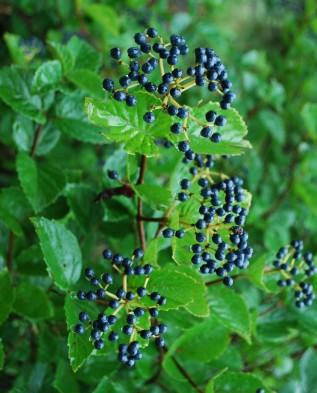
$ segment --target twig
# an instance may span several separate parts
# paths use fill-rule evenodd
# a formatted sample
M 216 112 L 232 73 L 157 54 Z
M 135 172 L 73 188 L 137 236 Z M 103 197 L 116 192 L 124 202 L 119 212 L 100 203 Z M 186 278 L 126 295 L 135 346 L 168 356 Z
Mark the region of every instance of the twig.
M 103 191 L 96 196 L 94 200 L 96 203 L 101 201 L 103 199 L 108 199 L 112 197 L 113 196 L 123 195 L 128 198 L 130 198 L 135 194 L 133 189 L 127 184 L 123 185 L 124 186 L 118 187 L 110 188 Z
M 190 376 L 177 360 L 173 355 L 171 358 L 181 373 L 186 379 L 189 383 L 190 384 L 195 388 L 197 392 L 201 393 L 205 393 L 204 390 L 199 387 L 196 383 Z
M 9 272 L 11 271 L 12 267 L 12 263 L 13 249 L 14 241 L 15 237 L 13 232 L 11 231 L 10 230 L 9 241 L 9 246 L 7 256 L 7 268 Z
M 143 206 L 142 199 L 138 197 L 137 206 L 137 215 L 136 219 L 137 221 L 138 231 L 142 249 L 145 250 L 146 246 L 146 242 L 144 226 L 143 222 L 144 221 L 139 218 L 143 216 Z M 139 177 L 136 184 L 137 185 L 143 184 L 144 180 L 145 173 L 146 167 L 146 163 L 147 157 L 144 155 L 142 155 L 140 165 L 140 172 Z
M 40 124 L 36 132 L 35 138 L 34 140 L 30 154 L 30 157 L 33 158 L 35 154 L 38 144 L 39 139 L 41 135 L 41 133 L 43 129 L 43 126 L 44 125 Z

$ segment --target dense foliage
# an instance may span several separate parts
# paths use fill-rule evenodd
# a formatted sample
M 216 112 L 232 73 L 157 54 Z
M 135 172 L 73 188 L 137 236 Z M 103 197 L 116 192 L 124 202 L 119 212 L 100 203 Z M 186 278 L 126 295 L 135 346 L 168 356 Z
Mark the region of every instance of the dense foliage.
M 312 393 L 317 391 L 316 356 L 317 303 L 314 299 L 317 286 L 315 268 L 317 215 L 316 204 L 317 139 L 316 50 L 317 35 L 315 1 L 180 1 L 41 2 L 12 0 L 0 5 L 0 16 L 3 39 L 0 43 L 0 149 L 1 153 L 0 236 L 0 392 L 175 392 Z

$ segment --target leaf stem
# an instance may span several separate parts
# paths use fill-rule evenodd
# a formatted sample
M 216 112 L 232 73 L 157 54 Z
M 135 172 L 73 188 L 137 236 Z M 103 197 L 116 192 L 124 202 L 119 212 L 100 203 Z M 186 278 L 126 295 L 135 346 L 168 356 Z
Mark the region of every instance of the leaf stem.
M 41 135 L 41 133 L 43 129 L 43 125 L 41 124 L 40 124 L 36 132 L 35 138 L 31 149 L 30 156 L 32 158 L 34 157 L 38 144 L 39 139 Z
M 184 376 L 191 386 L 193 386 L 197 392 L 201 393 L 205 393 L 205 391 L 199 387 L 196 383 L 182 366 L 177 360 L 174 356 L 171 356 L 171 358 L 183 376 Z
M 137 202 L 137 214 L 136 218 L 137 222 L 139 236 L 141 244 L 142 249 L 145 250 L 146 246 L 146 240 L 144 226 L 143 222 L 140 218 L 143 214 L 143 205 L 142 200 L 139 196 Z M 144 155 L 141 156 L 140 167 L 140 172 L 139 177 L 136 184 L 137 185 L 143 184 L 145 174 L 147 157 Z

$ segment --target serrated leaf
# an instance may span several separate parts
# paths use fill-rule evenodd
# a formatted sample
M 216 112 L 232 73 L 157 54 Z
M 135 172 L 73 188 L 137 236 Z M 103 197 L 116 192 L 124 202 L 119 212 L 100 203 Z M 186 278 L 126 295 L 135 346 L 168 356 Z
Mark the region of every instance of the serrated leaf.
M 12 284 L 11 277 L 8 271 L 4 269 L 0 271 L 0 294 L 1 292 L 0 301 L 0 324 L 1 324 L 6 320 L 10 313 L 11 312 L 15 296 L 15 292 L 13 287 Z
M 306 128 L 311 137 L 315 140 L 317 139 L 317 104 L 315 103 L 306 103 L 303 108 L 301 112 L 302 117 L 303 117 Z
M 50 90 L 55 88 L 55 87 L 61 79 L 63 75 L 61 62 L 58 60 L 50 60 L 52 61 L 47 61 L 40 65 L 36 71 L 32 83 L 32 87 L 33 91 L 37 92 L 41 92 Z
M 270 391 L 264 387 L 263 383 L 260 379 L 253 375 L 249 373 L 233 373 L 229 374 L 224 374 L 216 378 L 214 382 L 214 393 L 238 392 L 242 392 L 242 388 L 244 393 L 255 393 L 259 388 L 263 388 L 265 393 L 269 393 Z
M 145 203 L 150 205 L 154 210 L 163 210 L 169 206 L 171 202 L 172 198 L 171 192 L 167 189 L 161 186 L 142 184 L 133 187 L 136 193 Z
M 76 393 L 80 392 L 79 386 L 73 372 L 72 371 L 69 365 L 64 360 L 60 360 L 58 363 L 56 373 L 54 379 L 53 386 L 61 393 L 67 393 L 69 392 Z
M 21 40 L 21 37 L 17 35 L 9 33 L 10 32 L 5 32 L 3 36 L 3 38 L 5 42 L 10 53 L 10 55 L 14 63 L 18 64 L 22 66 L 24 65 L 25 61 L 24 56 L 19 44 Z
M 82 39 L 78 38 L 77 36 L 73 36 L 67 43 L 67 47 L 71 54 L 74 61 L 74 68 L 79 69 L 88 69 L 98 71 L 102 63 L 102 58 L 101 53 L 98 53 L 92 46 Z
M 21 226 L 14 216 L 11 215 L 10 212 L 0 206 L 0 221 L 1 221 L 17 236 L 21 236 L 23 235 L 23 231 Z
M 247 271 L 246 272 L 246 277 L 255 285 L 261 289 L 267 292 L 269 292 L 269 290 L 265 284 L 263 280 L 265 271 L 266 263 L 267 259 L 267 255 L 262 255 L 262 256 L 258 258 L 254 261 L 251 261 L 250 265 Z
M 92 344 L 89 339 L 90 335 L 90 331 L 87 331 L 83 334 L 76 334 L 72 331 L 72 327 L 78 323 L 79 323 L 78 318 L 79 312 L 84 311 L 88 313 L 88 315 L 94 316 L 98 314 L 98 311 L 95 305 L 91 302 L 82 302 L 77 300 L 73 300 L 70 296 L 67 296 L 65 300 L 65 311 L 67 326 L 69 331 L 68 338 L 68 342 L 69 352 L 68 354 L 71 366 L 73 371 L 76 372 L 83 363 L 86 360 L 90 357 L 94 349 Z
M 161 295 L 166 297 L 167 301 L 166 305 L 162 306 L 162 310 L 176 309 L 187 305 L 192 302 L 193 302 L 195 293 L 195 287 L 198 283 L 193 278 L 186 274 L 178 271 L 177 267 L 168 264 L 164 266 L 164 268 L 159 270 L 155 270 L 151 275 L 147 288 L 151 292 L 158 291 Z
M 251 343 L 251 318 L 246 304 L 243 298 L 231 289 L 220 287 L 217 285 L 209 287 L 208 296 L 211 312 L 219 321 L 222 324 L 232 332 L 241 336 L 249 343 Z
M 90 123 L 85 115 L 83 104 L 83 101 L 81 97 L 72 97 L 66 96 L 56 105 L 56 118 L 54 121 L 58 129 L 59 129 L 65 134 L 77 140 L 84 142 L 91 143 L 95 143 L 102 144 L 106 142 L 100 133 L 100 129 L 94 125 Z
M 303 393 L 308 393 L 316 391 L 317 381 L 317 376 L 316 372 L 317 364 L 317 356 L 315 351 L 310 347 L 303 355 L 300 360 L 299 366 L 300 372 L 300 379 L 301 379 L 300 383 Z
M 74 60 L 71 52 L 69 48 L 65 45 L 60 44 L 55 42 L 48 42 L 49 45 L 52 49 L 54 54 L 62 64 L 63 68 L 64 74 L 67 74 L 68 71 L 71 70 L 74 64 Z
M 202 154 L 237 155 L 242 154 L 244 149 L 251 148 L 250 143 L 243 138 L 247 133 L 247 127 L 244 121 L 236 109 L 231 108 L 227 110 L 222 110 L 218 103 L 210 102 L 200 107 L 195 107 L 191 112 L 191 114 L 203 122 L 205 122 L 204 116 L 207 111 L 214 110 L 218 115 L 222 114 L 227 118 L 227 122 L 225 126 L 221 127 L 214 127 L 214 129 L 218 129 L 222 136 L 222 141 L 219 143 L 214 143 L 200 136 L 201 128 L 197 124 L 193 125 L 193 123 L 189 121 L 189 128 L 188 132 L 190 140 L 191 149 L 197 153 Z
M 229 331 L 218 322 L 215 317 L 210 316 L 201 323 L 187 330 L 173 342 L 166 355 L 163 362 L 163 367 L 166 372 L 173 377 L 181 381 L 185 380 L 183 376 L 175 365 L 172 358 L 177 353 L 177 358 L 186 359 L 206 363 L 218 357 L 226 348 L 229 342 Z
M 25 153 L 19 153 L 17 159 L 17 168 L 19 180 L 26 196 L 33 208 L 35 212 L 38 212 L 56 200 L 63 190 L 66 183 L 66 178 L 64 172 L 59 169 L 61 168 L 49 163 L 37 163 Z
M 18 150 L 21 151 L 27 152 L 31 151 L 32 146 L 34 138 L 34 129 L 33 122 L 28 118 L 22 115 L 18 115 L 13 125 L 13 132 L 12 136 Z
M 45 124 L 46 118 L 43 112 L 41 98 L 37 95 L 33 95 L 31 92 L 31 82 L 33 77 L 32 72 L 18 66 L 13 66 L 9 67 L 3 67 L 0 71 L 0 98 L 15 111 L 24 115 L 40 123 Z
M 82 265 L 82 258 L 77 239 L 73 234 L 73 233 L 66 229 L 64 225 L 55 221 L 51 221 L 42 217 L 31 218 L 32 223 L 35 227 L 40 243 L 49 274 L 53 277 L 56 284 L 61 290 L 66 290 L 78 280 L 80 276 Z
M 98 101 L 90 98 L 86 98 L 85 103 L 85 107 L 86 113 L 90 121 L 100 127 L 108 128 L 101 134 L 108 139 L 117 142 L 124 142 L 124 147 L 127 152 L 131 154 L 139 153 L 148 156 L 157 155 L 159 151 L 154 142 L 155 138 L 165 137 L 170 133 L 169 129 L 172 122 L 171 117 L 159 111 L 157 115 L 155 123 L 149 124 L 144 122 L 143 117 L 144 113 L 150 110 L 151 106 L 158 106 L 162 103 L 159 99 L 147 93 L 137 93 L 135 95 L 138 101 L 137 105 L 133 107 L 128 107 L 123 103 L 110 99 L 107 101 Z
M 13 306 L 13 311 L 17 314 L 31 320 L 38 320 L 47 319 L 53 316 L 53 308 L 47 297 L 45 291 L 41 288 L 27 282 L 21 282 L 16 289 L 16 295 L 15 300 Z
M 117 35 L 119 30 L 118 16 L 113 8 L 107 5 L 103 4 L 87 4 L 84 8 L 85 12 L 106 32 L 110 32 L 112 36 L 113 35 Z
M 283 119 L 281 115 L 269 109 L 262 109 L 258 115 L 258 117 L 260 121 L 263 125 L 267 132 L 271 134 L 272 137 L 277 143 L 282 144 L 285 142 L 286 133 L 285 131 L 285 127 Z

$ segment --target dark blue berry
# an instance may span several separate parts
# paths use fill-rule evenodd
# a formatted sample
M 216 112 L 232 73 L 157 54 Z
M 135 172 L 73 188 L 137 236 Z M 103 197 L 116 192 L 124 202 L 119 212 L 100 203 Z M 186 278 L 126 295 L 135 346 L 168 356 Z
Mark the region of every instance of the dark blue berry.
M 85 292 L 80 290 L 80 291 L 77 292 L 77 298 L 80 300 L 85 300 L 86 298 L 86 294 Z
M 226 123 L 226 117 L 222 115 L 220 115 L 216 118 L 215 123 L 215 125 L 220 126 L 224 126 Z
M 147 29 L 146 34 L 151 38 L 155 38 L 159 35 L 158 34 L 157 30 L 151 27 Z
M 135 308 L 133 312 L 134 312 L 134 313 L 137 317 L 141 317 L 143 316 L 145 312 L 143 308 L 139 307 L 138 307 L 136 308 Z
M 135 324 L 137 320 L 135 315 L 134 314 L 130 314 L 126 317 L 128 318 L 126 319 L 128 324 L 130 325 L 134 325 Z
M 172 124 L 172 125 L 170 129 L 172 133 L 176 134 L 180 134 L 182 131 L 182 125 L 179 123 L 176 123 Z
M 116 91 L 113 96 L 115 100 L 121 102 L 126 100 L 126 93 L 122 91 Z
M 99 350 L 103 349 L 104 345 L 104 341 L 101 339 L 97 339 L 94 343 L 94 347 L 98 350 Z
M 82 334 L 85 332 L 85 327 L 83 325 L 79 324 L 77 324 L 76 326 L 75 324 L 74 331 L 75 333 Z
M 173 229 L 169 228 L 165 228 L 162 232 L 163 237 L 166 238 L 170 238 L 174 236 L 175 231 Z
M 231 287 L 233 284 L 233 279 L 231 277 L 227 276 L 223 279 L 223 284 L 226 286 Z
M 140 288 L 137 288 L 137 294 L 141 297 L 147 296 L 146 295 L 146 288 L 142 287 L 138 287 Z
M 117 309 L 118 308 L 120 303 L 119 302 L 118 300 L 114 299 L 112 299 L 109 303 L 109 307 L 113 309 Z
M 118 318 L 114 315 L 110 315 L 109 317 L 108 315 L 108 321 L 109 325 L 114 325 L 116 323 L 117 319 Z
M 181 192 L 179 193 L 178 193 L 177 197 L 180 202 L 184 202 L 188 200 L 188 194 L 184 193 L 186 192 Z
M 133 326 L 127 325 L 125 325 L 124 327 L 123 325 L 122 332 L 127 335 L 131 335 L 133 332 L 134 331 Z
M 153 317 L 154 317 L 158 316 L 159 312 L 157 308 L 150 308 L 149 310 L 149 314 Z
M 109 334 L 108 339 L 111 342 L 116 342 L 119 338 L 119 334 L 113 331 Z
M 153 123 L 155 120 L 155 114 L 154 116 L 153 112 L 146 112 L 143 117 L 143 120 L 147 123 Z
M 182 238 L 184 237 L 185 233 L 183 230 L 177 230 L 176 232 L 175 230 L 175 235 L 176 237 L 181 239 Z
M 155 343 L 158 348 L 160 348 L 164 347 L 165 343 L 164 339 L 160 337 L 158 337 L 155 339 Z
M 178 143 L 178 150 L 182 152 L 184 152 L 188 151 L 190 147 L 188 142 L 184 141 L 182 141 Z
M 130 107 L 132 107 L 136 105 L 137 103 L 137 101 L 136 97 L 132 95 L 128 95 L 126 98 L 126 104 Z
M 120 48 L 112 48 L 110 51 L 110 56 L 114 59 L 119 60 L 121 57 L 121 52 Z
M 220 133 L 216 132 L 214 133 L 213 133 L 210 139 L 213 143 L 219 143 L 222 139 L 222 137 Z
M 108 78 L 106 78 L 105 80 L 104 78 L 102 85 L 105 90 L 109 92 L 112 92 L 114 89 L 114 83 L 112 79 Z
M 184 118 L 188 117 L 188 110 L 186 108 L 182 107 L 183 108 L 179 108 L 177 115 L 180 118 Z
M 102 254 L 105 259 L 107 260 L 111 260 L 113 256 L 113 252 L 111 250 L 107 249 L 105 249 Z

